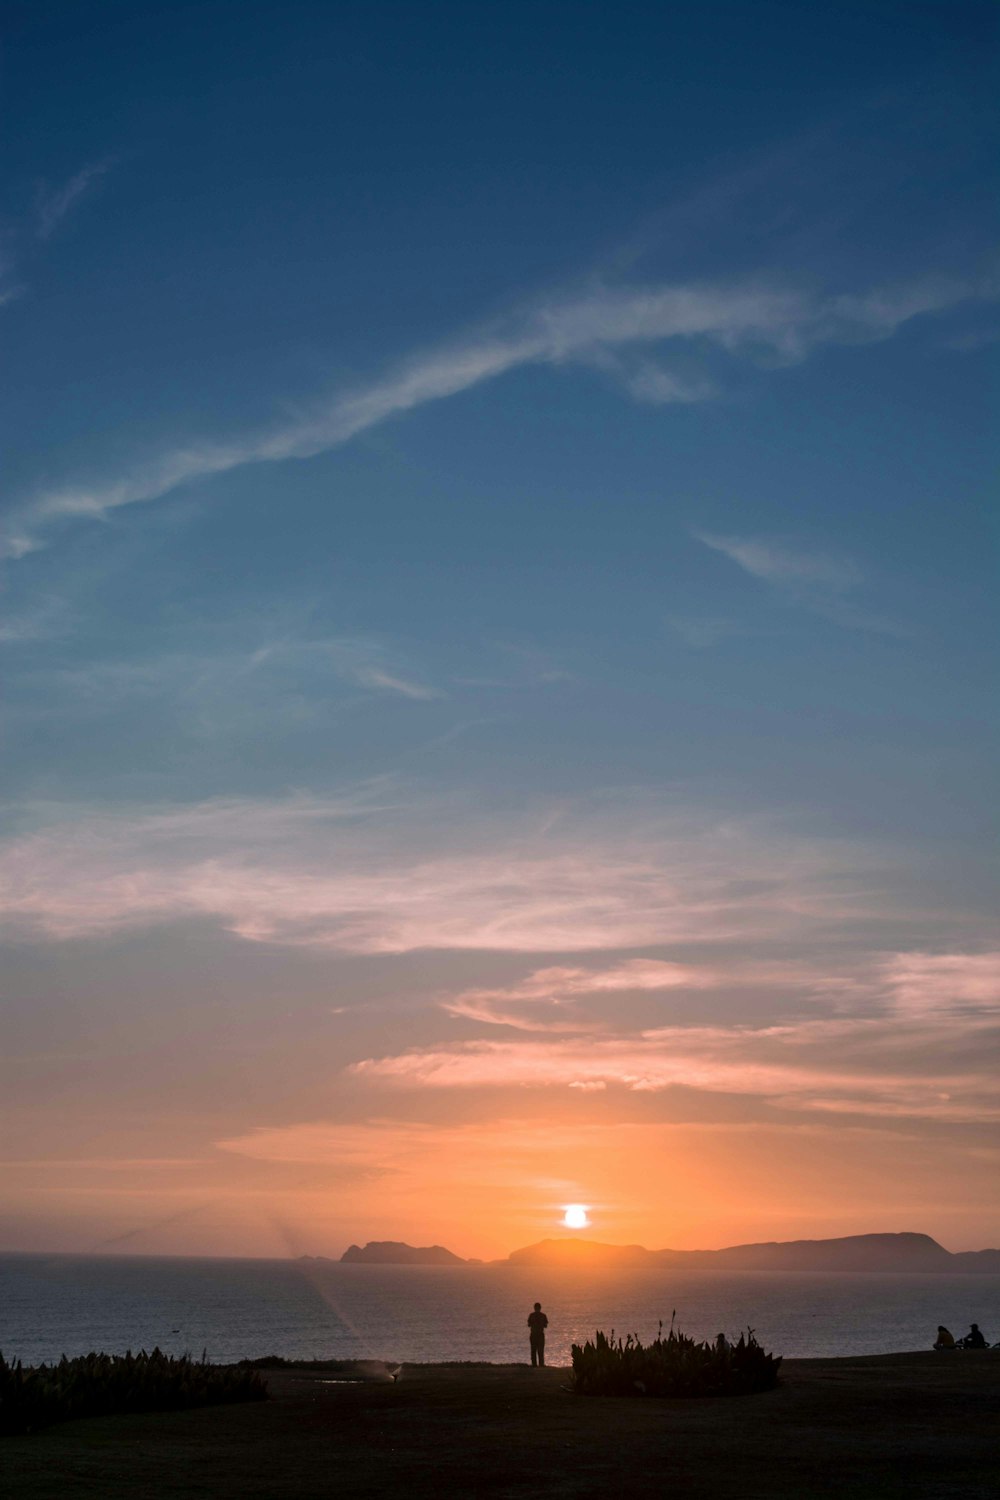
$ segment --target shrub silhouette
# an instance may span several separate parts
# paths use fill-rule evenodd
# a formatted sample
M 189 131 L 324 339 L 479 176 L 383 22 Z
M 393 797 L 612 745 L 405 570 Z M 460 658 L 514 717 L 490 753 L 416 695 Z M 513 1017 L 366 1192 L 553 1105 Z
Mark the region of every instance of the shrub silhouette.
M 776 1385 L 781 1358 L 765 1352 L 750 1328 L 734 1345 L 701 1344 L 671 1328 L 665 1338 L 661 1321 L 657 1338 L 645 1347 L 634 1334 L 623 1340 L 597 1331 L 594 1341 L 572 1346 L 573 1389 L 584 1395 L 640 1395 L 664 1397 L 689 1397 L 741 1395 L 771 1389 Z
M 184 1409 L 206 1405 L 266 1399 L 267 1389 L 261 1374 L 249 1368 L 223 1368 L 192 1360 L 190 1356 L 171 1357 L 156 1348 L 150 1353 L 115 1355 L 92 1353 L 72 1360 L 65 1357 L 57 1364 L 25 1369 L 20 1361 L 8 1364 L 0 1353 L 0 1434 L 25 1433 L 56 1422 L 82 1417 L 167 1409 Z

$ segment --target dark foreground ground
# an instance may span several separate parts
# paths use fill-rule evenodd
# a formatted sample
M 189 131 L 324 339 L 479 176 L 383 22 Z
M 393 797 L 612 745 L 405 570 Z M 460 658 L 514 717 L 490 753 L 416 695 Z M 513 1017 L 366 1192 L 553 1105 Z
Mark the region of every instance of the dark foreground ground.
M 810 1500 L 814 1497 L 995 1500 L 1000 1493 L 1000 1351 L 950 1355 L 920 1354 L 786 1362 L 781 1386 L 773 1392 L 742 1398 L 682 1401 L 574 1397 L 565 1390 L 568 1371 L 517 1366 L 404 1366 L 396 1384 L 379 1368 L 357 1369 L 364 1383 L 331 1383 L 330 1373 L 291 1368 L 267 1374 L 272 1397 L 268 1403 L 70 1422 L 27 1437 L 0 1439 L 0 1495 L 16 1500 L 203 1497 L 221 1500 L 326 1500 L 334 1496 L 446 1500 L 450 1497 L 688 1497 L 692 1500 Z

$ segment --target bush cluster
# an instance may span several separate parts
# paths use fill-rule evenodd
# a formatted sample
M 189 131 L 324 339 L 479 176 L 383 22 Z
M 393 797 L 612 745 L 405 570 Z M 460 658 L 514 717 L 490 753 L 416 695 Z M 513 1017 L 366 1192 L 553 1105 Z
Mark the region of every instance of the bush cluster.
M 718 1344 L 699 1343 L 671 1328 L 664 1338 L 662 1321 L 657 1338 L 646 1347 L 633 1335 L 617 1340 L 598 1331 L 593 1342 L 572 1346 L 573 1390 L 585 1395 L 641 1395 L 665 1397 L 686 1397 L 740 1395 L 771 1389 L 776 1385 L 781 1358 L 765 1352 L 750 1329 L 736 1343 Z
M 156 1348 L 150 1353 L 115 1355 L 92 1353 L 72 1360 L 65 1357 L 57 1364 L 24 1369 L 20 1360 L 10 1364 L 0 1354 L 0 1434 L 25 1433 L 59 1421 L 90 1416 L 172 1409 L 266 1399 L 267 1389 L 261 1374 L 251 1369 L 216 1367 L 188 1356 L 171 1357 Z

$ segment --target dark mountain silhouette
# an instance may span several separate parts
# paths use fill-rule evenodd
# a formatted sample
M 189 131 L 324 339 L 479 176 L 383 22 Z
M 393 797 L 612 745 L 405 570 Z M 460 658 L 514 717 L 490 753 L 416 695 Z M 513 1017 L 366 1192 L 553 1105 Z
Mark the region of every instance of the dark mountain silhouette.
M 980 1251 L 958 1252 L 951 1256 L 952 1264 L 950 1268 L 956 1271 L 960 1271 L 976 1273 L 980 1272 L 994 1274 L 1000 1273 L 1000 1249 L 985 1249 Z
M 814 1241 L 808 1240 L 739 1245 L 714 1252 L 690 1252 L 695 1256 L 708 1258 L 706 1262 L 719 1268 L 803 1270 L 934 1271 L 950 1269 L 951 1255 L 929 1236 L 916 1233 L 872 1234 Z M 660 1257 L 666 1264 L 677 1264 L 678 1252 L 661 1252 Z
M 928 1235 L 916 1233 L 864 1234 L 830 1239 L 740 1245 L 717 1250 L 674 1251 L 670 1249 L 651 1251 L 637 1245 L 619 1246 L 577 1239 L 549 1239 L 511 1253 L 509 1263 L 534 1266 L 643 1266 L 682 1269 L 829 1271 L 943 1272 L 947 1271 L 1000 1272 L 1000 1249 L 951 1254 Z
M 352 1244 L 339 1259 L 347 1263 L 426 1265 L 452 1265 L 465 1264 L 464 1260 L 442 1246 L 414 1247 L 402 1242 L 368 1242 L 363 1248 Z
M 557 1268 L 625 1267 L 644 1266 L 649 1268 L 834 1272 L 838 1271 L 931 1272 L 962 1272 L 1000 1274 L 1000 1249 L 950 1253 L 928 1235 L 910 1232 L 860 1235 L 826 1239 L 743 1244 L 716 1250 L 651 1250 L 639 1245 L 612 1245 L 578 1237 L 552 1238 L 514 1251 L 505 1259 L 492 1263 Z M 340 1258 L 343 1263 L 417 1265 L 483 1265 L 481 1260 L 466 1260 L 442 1246 L 414 1247 L 402 1242 L 386 1241 L 350 1246 Z M 326 1257 L 300 1257 L 321 1260 Z

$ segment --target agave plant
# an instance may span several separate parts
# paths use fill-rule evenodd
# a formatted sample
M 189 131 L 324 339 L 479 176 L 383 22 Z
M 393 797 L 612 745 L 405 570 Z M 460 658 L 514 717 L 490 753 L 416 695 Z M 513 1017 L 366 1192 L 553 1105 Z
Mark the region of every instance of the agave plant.
M 634 1334 L 616 1340 L 613 1329 L 610 1338 L 598 1329 L 593 1340 L 572 1347 L 573 1384 L 577 1393 L 593 1395 L 640 1395 L 684 1397 L 738 1395 L 771 1389 L 777 1382 L 781 1358 L 764 1351 L 750 1328 L 737 1342 L 699 1343 L 675 1330 L 673 1319 L 665 1338 L 661 1321 L 656 1339 L 645 1347 Z

